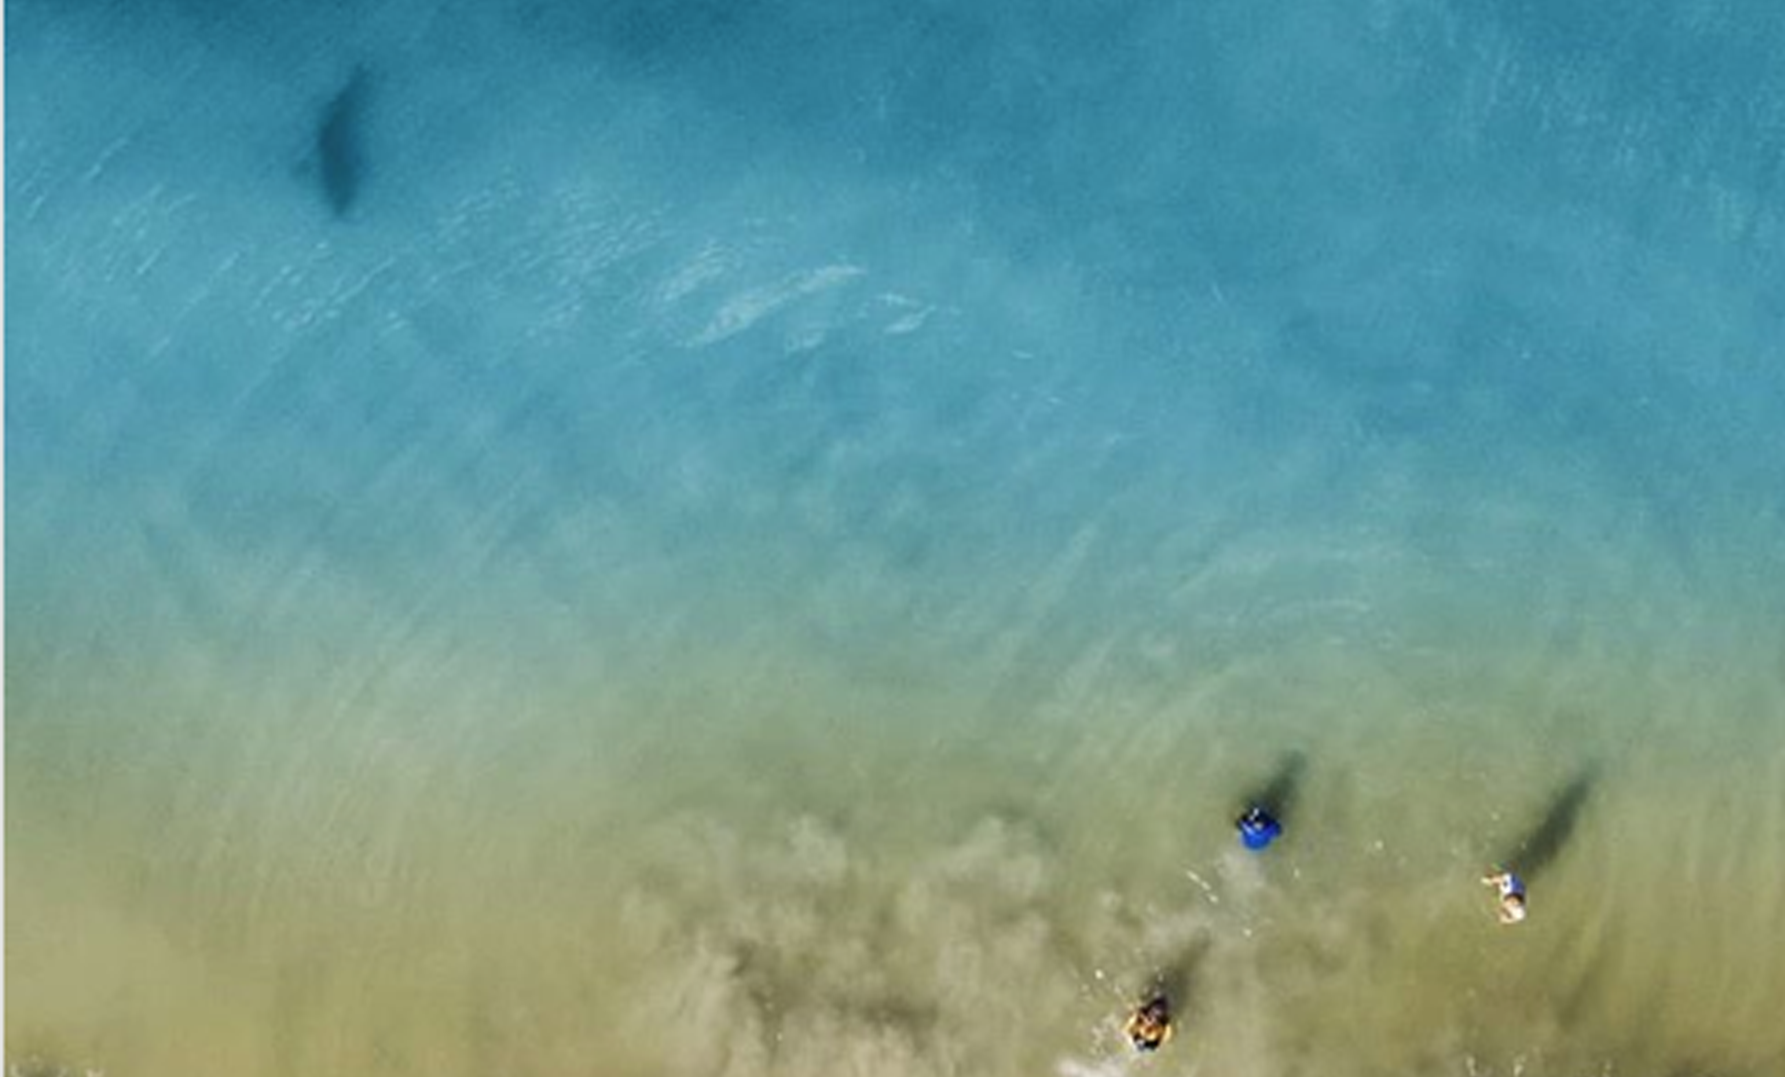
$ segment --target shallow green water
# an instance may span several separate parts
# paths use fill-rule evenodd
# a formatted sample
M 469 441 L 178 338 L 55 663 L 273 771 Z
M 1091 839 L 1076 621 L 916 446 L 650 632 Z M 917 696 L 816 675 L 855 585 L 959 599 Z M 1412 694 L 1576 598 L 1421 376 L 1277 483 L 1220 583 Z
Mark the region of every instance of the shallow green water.
M 1718 620 L 1714 671 L 1670 629 L 1693 621 L 1696 600 L 1612 627 L 1602 615 L 1538 638 L 1453 643 L 1381 613 L 1329 605 L 1301 616 L 1348 627 L 1249 653 L 1201 655 L 1124 610 L 1091 614 L 1094 644 L 1074 646 L 1072 604 L 1044 596 L 1093 584 L 1096 538 L 1085 538 L 1016 598 L 987 583 L 938 599 L 926 633 L 861 655 L 787 642 L 775 606 L 837 601 L 859 581 L 825 575 L 763 595 L 764 624 L 714 641 L 690 609 L 680 630 L 613 644 L 641 674 L 615 673 L 601 632 L 585 661 L 533 662 L 535 641 L 444 616 L 397 627 L 340 616 L 350 599 L 323 587 L 290 596 L 268 634 L 246 643 L 142 631 L 129 610 L 155 616 L 150 588 L 83 639 L 14 643 L 9 754 L 9 1051 L 149 1072 L 1073 1072 L 1119 1065 L 1113 1024 L 1131 994 L 1163 969 L 1189 978 L 1184 1036 L 1156 1066 L 1188 1072 L 1683 1072 L 1762 1072 L 1779 1047 L 1768 1001 L 1784 990 L 1773 929 L 1785 907 L 1785 803 L 1763 621 Z M 1478 871 L 1530 833 L 1568 781 L 1589 770 L 1594 784 L 1558 856 L 1532 878 L 1533 920 L 1515 932 L 1494 926 Z M 1292 748 L 1307 757 L 1286 842 L 1259 859 L 1238 851 L 1225 820 Z M 1210 607 L 1271 600 L 1236 569 Z M 81 678 L 66 663 L 98 653 L 115 676 Z M 119 556 L 110 571 L 128 582 L 149 572 Z

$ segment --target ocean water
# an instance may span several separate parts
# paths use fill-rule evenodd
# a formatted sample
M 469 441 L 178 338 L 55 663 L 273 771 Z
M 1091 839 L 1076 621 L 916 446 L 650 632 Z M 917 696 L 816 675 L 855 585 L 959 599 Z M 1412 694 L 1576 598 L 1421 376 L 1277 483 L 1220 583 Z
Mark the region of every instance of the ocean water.
M 1785 7 L 1764 0 L 1253 3 L 373 0 L 361 3 L 18 0 L 6 31 L 6 1065 L 17 1074 L 1006 1075 L 1757 1077 L 1785 1073 L 1785 201 Z M 1173 993 L 1180 1034 L 1157 1056 L 1137 1058 L 1118 1033 L 1125 1010 L 1156 982 Z M 1289 833 L 1262 857 L 1238 849 L 1230 819 L 1273 784 Z M 1530 880 L 1530 922 L 1502 929 L 1478 876 L 1507 861 Z

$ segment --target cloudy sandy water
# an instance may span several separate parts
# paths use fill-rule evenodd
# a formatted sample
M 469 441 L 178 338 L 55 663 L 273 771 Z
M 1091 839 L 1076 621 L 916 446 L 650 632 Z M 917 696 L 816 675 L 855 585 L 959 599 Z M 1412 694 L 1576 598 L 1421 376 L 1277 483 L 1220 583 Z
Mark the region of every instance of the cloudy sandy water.
M 8 1058 L 133 1072 L 1074 1073 L 1127 1066 L 1111 1022 L 1149 974 L 1183 978 L 1187 1035 L 1148 1069 L 1209 1073 L 1764 1073 L 1779 1065 L 1782 780 L 1776 211 L 1766 187 L 1778 98 L 1733 10 L 1638 27 L 1602 62 L 1588 15 L 1477 25 L 1437 4 L 1263 23 L 1235 8 L 1133 16 L 887 13 L 850 22 L 837 50 L 788 50 L 845 25 L 819 11 L 489 15 L 387 7 L 365 16 L 222 21 L 23 9 L 9 38 L 10 450 Z M 349 53 L 373 72 L 372 184 L 354 221 L 330 222 L 301 156 Z M 1494 929 L 1473 878 L 1585 775 L 1588 794 L 1517 935 Z M 1238 858 L 1224 820 L 1294 749 L 1308 760 L 1284 856 Z M 1750 111 L 1732 111 L 1672 40 L 1713 53 Z

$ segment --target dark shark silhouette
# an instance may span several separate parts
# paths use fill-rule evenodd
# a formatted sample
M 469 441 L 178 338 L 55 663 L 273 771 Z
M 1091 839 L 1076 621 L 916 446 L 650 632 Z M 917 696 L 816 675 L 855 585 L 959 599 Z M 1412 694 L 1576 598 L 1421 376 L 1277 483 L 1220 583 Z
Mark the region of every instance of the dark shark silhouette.
M 363 127 L 369 89 L 369 74 L 363 66 L 356 66 L 344 87 L 333 96 L 323 110 L 315 138 L 315 153 L 323 194 L 336 219 L 346 218 L 359 199 L 366 182 L 368 167 L 363 147 Z

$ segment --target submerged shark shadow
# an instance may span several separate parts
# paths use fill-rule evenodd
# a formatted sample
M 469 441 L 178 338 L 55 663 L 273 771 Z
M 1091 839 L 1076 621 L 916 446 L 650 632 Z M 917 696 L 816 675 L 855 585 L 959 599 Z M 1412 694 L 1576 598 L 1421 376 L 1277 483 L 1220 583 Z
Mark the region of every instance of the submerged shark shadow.
M 323 196 L 335 218 L 344 220 L 360 199 L 369 171 L 364 145 L 363 129 L 370 91 L 371 75 L 364 65 L 356 65 L 344 86 L 332 96 L 323 109 L 314 133 L 313 158 Z
M 1599 767 L 1595 764 L 1583 769 L 1554 795 L 1538 824 L 1496 861 L 1516 871 L 1528 880 L 1547 868 L 1565 848 L 1577 827 L 1580 815 L 1599 779 Z
M 1244 807 L 1260 807 L 1287 827 L 1296 803 L 1306 767 L 1306 756 L 1301 751 L 1291 751 L 1284 754 L 1270 778 L 1263 784 L 1247 794 Z

